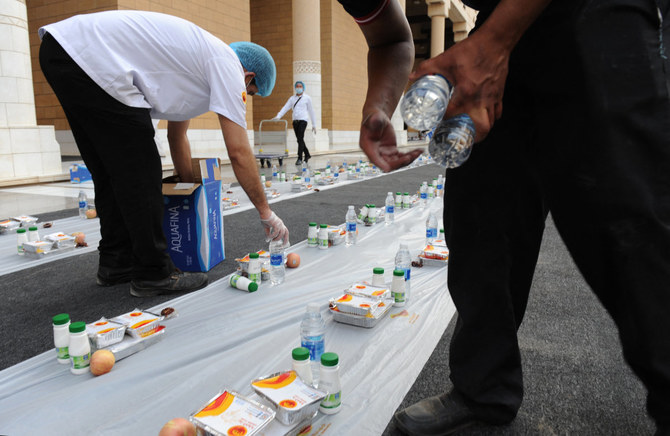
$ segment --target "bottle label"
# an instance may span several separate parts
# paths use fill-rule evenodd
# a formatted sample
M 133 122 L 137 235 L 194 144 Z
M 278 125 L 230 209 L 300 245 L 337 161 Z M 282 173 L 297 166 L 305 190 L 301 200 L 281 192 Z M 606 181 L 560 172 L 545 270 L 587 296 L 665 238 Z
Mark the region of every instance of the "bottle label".
M 405 301 L 405 292 L 394 292 L 392 293 L 395 303 L 404 303 Z
M 402 206 L 402 201 L 396 201 L 395 203 L 395 207 L 397 208 L 401 208 Z
M 320 362 L 321 356 L 324 351 L 324 335 L 318 335 L 316 336 L 308 336 L 304 337 L 301 341 L 301 346 L 307 348 L 310 352 L 310 360 Z
M 341 391 L 331 394 L 327 395 L 320 403 L 320 407 L 326 409 L 333 409 L 338 408 L 341 404 Z
M 420 197 L 422 200 L 427 199 L 427 193 L 424 192 L 420 194 Z
M 442 190 L 443 186 L 444 185 L 438 184 L 437 187 L 438 190 Z
M 308 237 L 308 238 L 307 242 L 308 246 L 314 247 L 317 246 L 317 237 Z
M 90 364 L 90 352 L 82 356 L 70 356 L 70 357 L 72 364 L 72 368 L 75 369 L 82 369 L 88 367 Z
M 389 214 L 393 214 L 394 212 L 394 206 L 390 205 L 388 206 L 386 206 L 386 213 Z
M 70 358 L 69 353 L 69 347 L 56 347 L 57 357 L 57 359 L 62 360 L 68 359 Z
M 346 227 L 346 231 L 351 233 L 355 233 L 356 231 L 356 226 L 357 226 L 356 222 L 347 222 Z
M 262 283 L 261 282 L 261 274 L 260 272 L 258 273 L 249 273 L 248 276 L 249 280 L 256 282 L 258 284 Z
M 409 281 L 410 279 L 411 272 L 411 268 L 406 268 L 405 271 L 405 281 Z
M 79 208 L 82 209 L 87 207 L 87 202 L 85 201 L 79 201 Z
M 328 239 L 326 238 L 324 239 L 319 239 L 318 242 L 320 247 L 327 248 L 328 246 Z
M 22 242 L 17 245 L 17 250 L 19 255 L 24 255 L 25 253 Z
M 273 178 L 275 178 L 279 175 L 278 174 L 277 172 L 273 172 Z
M 283 263 L 283 255 L 280 253 L 274 253 L 276 254 L 271 254 L 270 258 L 272 267 L 273 266 L 281 266 Z
M 426 231 L 426 238 L 436 238 L 437 236 L 437 228 L 427 228 Z

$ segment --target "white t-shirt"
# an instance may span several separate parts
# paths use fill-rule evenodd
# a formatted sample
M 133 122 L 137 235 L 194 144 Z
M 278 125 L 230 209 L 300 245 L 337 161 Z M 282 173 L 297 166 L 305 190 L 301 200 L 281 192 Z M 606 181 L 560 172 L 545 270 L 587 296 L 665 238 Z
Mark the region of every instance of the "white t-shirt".
M 311 120 L 312 127 L 316 127 L 315 113 L 313 107 L 311 98 L 304 92 L 300 95 L 294 95 L 290 97 L 280 111 L 277 113 L 276 118 L 281 118 L 287 111 L 292 109 L 292 120 L 302 120 L 307 121 Z
M 160 13 L 137 11 L 108 11 L 77 16 L 39 28 L 40 38 L 46 32 L 50 33 L 79 66 L 105 91 L 120 102 L 132 107 L 150 108 L 152 118 L 174 121 L 184 121 L 210 111 L 217 113 L 246 128 L 246 92 L 243 67 L 233 50 L 225 43 L 200 27 L 180 18 Z

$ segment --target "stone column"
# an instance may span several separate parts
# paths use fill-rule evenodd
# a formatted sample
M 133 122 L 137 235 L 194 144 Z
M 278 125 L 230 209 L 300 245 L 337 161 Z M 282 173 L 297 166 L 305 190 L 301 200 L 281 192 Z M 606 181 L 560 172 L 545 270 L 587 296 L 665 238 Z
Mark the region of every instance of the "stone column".
M 316 118 L 316 127 L 318 131 L 314 146 L 314 150 L 324 150 L 329 148 L 327 132 L 321 131 L 322 111 L 322 85 L 320 44 L 321 40 L 320 23 L 320 8 L 319 1 L 309 0 L 292 0 L 293 36 L 293 84 L 297 81 L 302 81 L 305 85 L 305 93 L 311 96 Z M 311 132 L 311 119 L 305 134 L 305 140 L 309 148 L 313 138 Z M 290 91 L 294 93 L 294 88 Z
M 426 2 L 428 6 L 428 15 L 431 19 L 431 37 L 430 58 L 434 57 L 442 53 L 445 48 L 444 44 L 445 36 L 445 21 L 448 16 L 450 1 L 448 0 L 427 0 Z
M 53 126 L 37 126 L 34 97 L 26 4 L 24 0 L 1 0 L 0 5 L 0 184 L 9 184 L 20 181 L 37 181 L 46 176 L 54 176 L 62 173 L 60 148 L 56 140 Z

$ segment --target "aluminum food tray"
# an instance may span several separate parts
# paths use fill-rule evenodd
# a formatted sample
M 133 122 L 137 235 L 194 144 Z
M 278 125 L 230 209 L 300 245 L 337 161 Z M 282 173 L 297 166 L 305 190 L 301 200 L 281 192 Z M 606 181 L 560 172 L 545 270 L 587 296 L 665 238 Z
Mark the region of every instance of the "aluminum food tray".
M 420 255 L 419 258 L 423 266 L 436 267 L 444 267 L 448 265 L 448 259 L 443 260 L 437 259 L 431 259 Z
M 26 257 L 33 259 L 42 259 L 46 257 L 53 257 L 53 255 L 58 254 L 65 253 L 73 250 L 77 247 L 72 246 L 71 247 L 61 248 L 53 248 L 46 252 L 39 252 L 41 253 L 34 252 L 24 251 Z
M 246 436 L 260 436 L 262 432 L 275 417 L 276 413 L 273 409 L 249 398 L 241 395 L 235 391 L 227 389 L 221 391 L 209 400 L 201 407 L 190 415 L 189 420 L 197 427 L 197 436 L 229 436 L 231 435 L 222 433 L 203 422 L 194 416 L 226 392 L 230 393 L 235 397 L 245 401 L 268 415 L 268 418 L 264 420 L 264 423 L 244 435 Z
M 142 338 L 135 338 L 130 336 L 126 336 L 123 341 L 104 348 L 103 349 L 111 351 L 114 355 L 116 361 L 123 359 L 147 348 L 163 339 L 165 332 L 165 327 L 161 325 L 157 327 L 157 331 L 150 335 Z
M 384 310 L 376 317 L 371 317 L 349 314 L 340 312 L 330 307 L 330 311 L 335 321 L 338 322 L 365 328 L 374 328 L 379 322 L 390 310 L 393 306 L 392 300 L 385 301 L 385 302 Z
M 315 416 L 318 411 L 321 400 L 326 397 L 326 393 L 320 391 L 309 386 L 298 377 L 297 380 L 299 380 L 308 387 L 319 394 L 315 400 L 312 403 L 308 404 L 297 410 L 292 410 L 281 406 L 277 404 L 254 385 L 253 383 L 282 375 L 289 371 L 285 371 L 275 373 L 252 380 L 251 385 L 257 395 L 274 406 L 276 410 L 276 419 L 281 423 L 287 426 L 292 426 L 304 421 L 310 420 Z

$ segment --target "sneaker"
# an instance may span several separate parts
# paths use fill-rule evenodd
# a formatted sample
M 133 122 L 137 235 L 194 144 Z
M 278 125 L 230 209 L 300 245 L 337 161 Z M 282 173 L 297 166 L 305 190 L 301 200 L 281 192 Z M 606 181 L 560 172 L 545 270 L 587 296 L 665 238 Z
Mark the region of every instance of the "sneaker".
M 117 268 L 99 266 L 96 279 L 97 286 L 107 287 L 123 283 L 127 283 L 131 281 L 133 277 L 132 274 L 133 266 Z
M 205 273 L 199 272 L 183 272 L 177 269 L 166 278 L 159 280 L 131 280 L 130 291 L 131 295 L 138 297 L 148 297 L 173 293 L 185 293 L 195 291 L 206 286 L 208 282 L 208 277 Z

